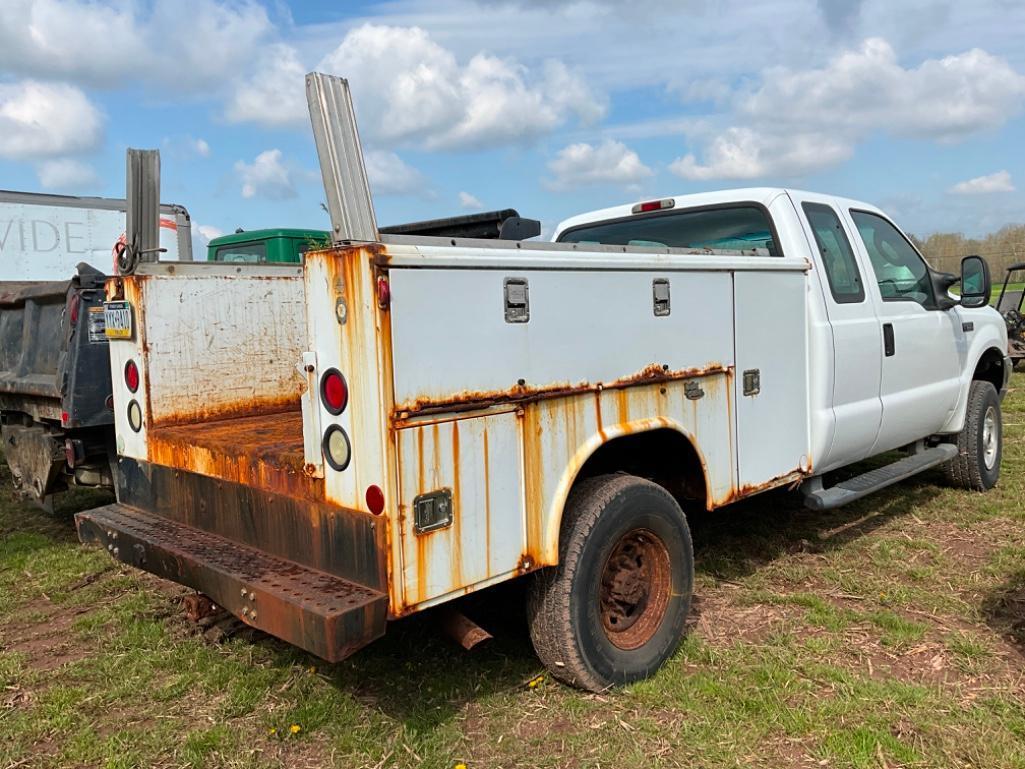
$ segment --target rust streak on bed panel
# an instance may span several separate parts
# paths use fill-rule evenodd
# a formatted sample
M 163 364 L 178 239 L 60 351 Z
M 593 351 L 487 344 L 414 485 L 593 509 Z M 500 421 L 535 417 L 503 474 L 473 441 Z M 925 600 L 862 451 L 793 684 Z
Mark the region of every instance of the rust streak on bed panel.
M 761 483 L 743 485 L 733 490 L 721 499 L 713 500 L 713 509 L 731 504 L 762 492 L 788 485 L 796 485 L 812 473 L 796 467 L 797 469 L 787 472 Z
M 542 560 L 539 556 L 542 543 L 547 504 L 544 491 L 544 453 L 542 449 L 545 438 L 545 427 L 542 413 L 546 404 L 533 403 L 524 407 L 522 417 L 519 421 L 522 433 L 521 437 L 524 498 L 524 507 L 525 547 L 516 568 L 522 573 L 537 567 Z M 575 406 L 568 404 L 571 409 Z
M 605 390 L 700 377 L 728 371 L 730 367 L 716 361 L 700 367 L 673 370 L 656 363 L 650 364 L 636 373 L 623 376 L 607 382 L 559 383 L 541 386 L 523 385 L 518 384 L 506 390 L 484 391 L 465 391 L 441 397 L 419 397 L 411 401 L 395 405 L 392 419 L 404 419 L 413 414 L 441 413 L 486 408 L 493 405 L 508 403 L 526 403 L 548 399 L 561 398 L 584 393 L 598 393 Z

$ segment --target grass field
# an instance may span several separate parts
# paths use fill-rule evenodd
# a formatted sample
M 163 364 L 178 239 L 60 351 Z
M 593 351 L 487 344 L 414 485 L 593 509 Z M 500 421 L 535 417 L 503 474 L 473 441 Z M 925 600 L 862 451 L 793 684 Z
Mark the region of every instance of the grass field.
M 579 693 L 544 678 L 527 636 L 518 586 L 482 594 L 465 609 L 497 635 L 491 644 L 468 654 L 440 635 L 430 614 L 393 624 L 387 637 L 341 664 L 329 665 L 262 635 L 215 640 L 183 619 L 178 603 L 185 591 L 112 563 L 104 553 L 77 545 L 70 513 L 99 501 L 88 494 L 65 499 L 53 519 L 15 500 L 5 474 L 0 501 L 0 768 L 105 766 L 114 767 L 514 767 L 1025 767 L 1025 377 L 1017 375 L 1005 406 L 1005 453 L 1001 486 L 985 496 L 945 488 L 935 472 L 839 511 L 815 515 L 782 494 L 767 495 L 729 510 L 692 515 L 697 558 L 697 593 L 689 637 L 673 660 L 654 679 L 602 696 Z

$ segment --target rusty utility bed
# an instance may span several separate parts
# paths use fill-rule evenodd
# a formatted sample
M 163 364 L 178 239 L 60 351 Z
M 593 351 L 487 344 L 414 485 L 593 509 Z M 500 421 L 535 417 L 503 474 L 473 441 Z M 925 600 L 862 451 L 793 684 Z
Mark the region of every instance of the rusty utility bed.
M 76 523 L 80 540 L 104 546 L 115 559 L 201 591 L 251 626 L 287 640 L 327 660 L 337 661 L 385 633 L 387 595 L 350 581 L 267 553 L 256 548 L 119 503 L 77 514 Z

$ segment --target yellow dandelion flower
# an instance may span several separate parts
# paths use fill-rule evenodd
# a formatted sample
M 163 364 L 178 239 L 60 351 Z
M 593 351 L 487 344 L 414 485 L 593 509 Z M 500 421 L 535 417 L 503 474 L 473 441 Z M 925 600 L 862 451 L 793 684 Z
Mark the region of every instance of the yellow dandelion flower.
M 292 724 L 289 730 L 291 734 L 298 734 L 303 728 L 298 724 Z
M 530 680 L 527 685 L 529 689 L 533 689 L 539 686 L 544 680 L 544 674 L 541 674 Z
M 269 729 L 269 733 L 270 735 L 274 735 L 277 733 L 277 729 L 273 727 Z
M 461 763 L 456 763 L 453 768 L 454 769 L 467 769 L 467 765 L 465 763 L 459 762 Z

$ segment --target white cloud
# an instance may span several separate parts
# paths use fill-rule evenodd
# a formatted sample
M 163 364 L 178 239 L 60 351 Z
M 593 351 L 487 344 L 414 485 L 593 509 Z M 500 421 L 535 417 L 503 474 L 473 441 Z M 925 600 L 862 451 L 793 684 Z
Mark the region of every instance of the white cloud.
M 92 165 L 70 158 L 60 158 L 41 162 L 37 167 L 37 174 L 41 184 L 44 188 L 67 192 L 72 191 L 76 192 L 86 190 L 95 194 L 102 181 Z
M 103 140 L 103 116 L 80 89 L 61 83 L 46 83 L 27 80 L 18 83 L 0 84 L 0 157 L 19 159 L 54 157 L 71 153 L 88 151 L 97 147 Z
M 365 159 L 370 186 L 374 194 L 387 195 L 414 195 L 431 198 L 432 194 L 428 180 L 421 172 L 409 165 L 393 152 L 378 150 L 372 150 L 365 153 Z
M 262 197 L 277 200 L 291 198 L 297 195 L 291 170 L 282 161 L 282 152 L 278 149 L 270 149 L 258 154 L 251 164 L 240 160 L 235 163 L 235 170 L 241 183 L 241 193 L 244 198 Z
M 619 141 L 607 139 L 597 146 L 586 143 L 576 143 L 563 148 L 547 166 L 554 176 L 548 185 L 554 189 L 566 189 L 585 185 L 602 184 L 612 184 L 627 185 L 636 183 L 653 175 L 652 170 L 642 163 L 638 154 Z
M 1002 170 L 992 174 L 976 177 L 953 185 L 948 191 L 955 194 L 967 195 L 1000 192 L 1013 192 L 1015 189 L 1009 171 Z
M 202 238 L 205 243 L 206 243 L 215 238 L 220 237 L 225 233 L 220 229 L 211 225 L 197 225 L 196 230 Z
M 157 0 L 150 5 L 130 0 L 5 0 L 0 6 L 0 69 L 40 77 L 55 77 L 82 82 L 111 85 L 133 80 L 154 81 L 173 90 L 203 90 L 215 87 L 247 65 L 256 56 L 267 53 L 260 49 L 261 40 L 273 30 L 264 7 L 251 0 L 225 3 L 214 0 L 192 0 L 186 7 L 175 0 Z
M 192 143 L 195 153 L 201 157 L 209 157 L 211 150 L 207 141 L 201 138 L 197 138 Z
M 707 143 L 704 150 L 704 162 L 700 162 L 693 153 L 673 160 L 668 169 L 683 179 L 702 181 L 717 179 L 752 179 L 770 176 L 800 175 L 848 160 L 853 150 L 851 144 L 841 139 L 822 134 L 811 133 L 782 135 L 759 132 L 750 128 L 730 127 Z
M 952 143 L 976 133 L 998 127 L 1019 111 L 1025 98 L 1025 79 L 1004 60 L 977 49 L 940 59 L 928 59 L 916 68 L 902 68 L 891 45 L 879 38 L 866 39 L 859 50 L 840 53 L 823 68 L 804 70 L 773 68 L 763 72 L 759 86 L 736 96 L 733 119 L 738 121 L 707 141 L 701 161 L 693 153 L 678 159 L 670 166 L 674 173 L 689 179 L 740 178 L 799 175 L 837 164 L 850 157 L 856 144 L 876 132 Z
M 305 78 L 306 70 L 294 48 L 285 44 L 275 44 L 268 49 L 267 55 L 261 58 L 254 75 L 238 85 L 229 99 L 225 109 L 225 118 L 231 122 L 251 122 L 270 127 L 301 125 L 309 121 L 305 92 Z
M 480 210 L 484 208 L 483 204 L 476 196 L 464 191 L 460 191 L 458 196 L 459 198 L 459 203 L 462 208 L 469 210 Z
M 593 93 L 583 80 L 559 61 L 549 60 L 532 70 L 514 61 L 478 52 L 464 64 L 421 28 L 365 24 L 348 32 L 340 44 L 323 58 L 315 69 L 349 78 L 362 135 L 368 142 L 386 146 L 413 144 L 432 149 L 469 149 L 527 140 L 550 132 L 575 118 L 588 123 L 606 114 L 606 100 Z M 283 44 L 261 67 L 256 76 L 241 83 L 229 101 L 224 115 L 233 122 L 249 121 L 271 126 L 299 125 L 307 120 L 303 76 L 305 69 L 296 50 Z

